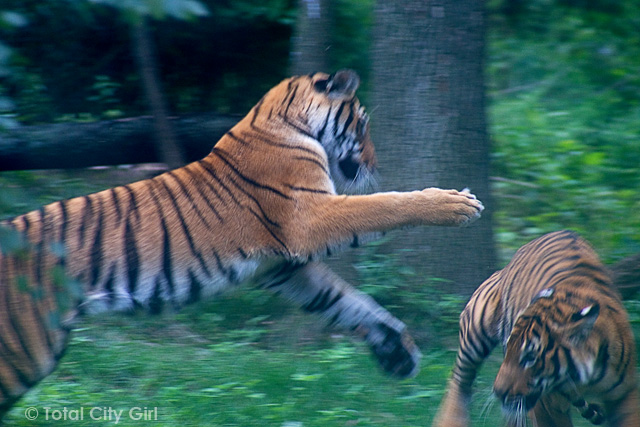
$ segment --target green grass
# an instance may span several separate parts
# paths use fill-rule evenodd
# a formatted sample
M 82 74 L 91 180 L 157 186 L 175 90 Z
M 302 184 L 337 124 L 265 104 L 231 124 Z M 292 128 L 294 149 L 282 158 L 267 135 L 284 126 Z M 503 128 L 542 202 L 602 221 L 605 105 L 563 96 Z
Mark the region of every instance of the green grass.
M 80 426 L 115 425 L 115 417 L 105 420 L 109 408 L 122 412 L 118 426 L 138 426 L 150 423 L 128 417 L 129 410 L 136 416 L 143 414 L 137 408 L 157 409 L 157 417 L 152 426 L 274 426 L 278 427 L 385 426 L 430 426 L 445 391 L 446 384 L 455 356 L 455 346 L 432 346 L 427 342 L 420 342 L 424 355 L 420 374 L 414 379 L 398 381 L 383 374 L 364 345 L 346 336 L 319 329 L 313 317 L 299 313 L 275 299 L 261 297 L 261 292 L 252 290 L 224 296 L 219 300 L 189 307 L 180 312 L 155 316 L 137 315 L 111 315 L 84 319 L 74 333 L 67 353 L 56 371 L 25 396 L 6 417 L 8 425 L 25 426 L 69 425 Z M 500 361 L 500 350 L 496 349 L 477 380 L 472 415 L 475 426 L 494 425 L 500 418 L 499 406 L 491 394 L 491 386 Z M 635 334 L 640 333 L 640 302 L 628 302 Z M 64 409 L 83 411 L 84 420 L 55 421 L 52 416 L 64 417 Z M 40 414 L 36 421 L 27 420 L 24 413 L 34 406 Z M 448 328 L 440 333 L 455 342 L 456 328 Z M 575 413 L 576 426 L 588 426 L 580 421 Z
M 388 377 L 379 370 L 365 346 L 344 336 L 312 331 L 316 338 L 312 343 L 266 343 L 274 325 L 265 317 L 258 325 L 248 321 L 244 327 L 226 331 L 231 338 L 219 340 L 219 332 L 215 326 L 211 334 L 195 332 L 206 327 L 197 323 L 202 321 L 167 315 L 160 318 L 137 316 L 93 319 L 76 332 L 58 370 L 27 395 L 10 413 L 7 420 L 12 425 L 55 425 L 54 421 L 46 419 L 45 406 L 50 412 L 84 408 L 85 419 L 72 425 L 108 425 L 108 421 L 88 419 L 92 407 L 130 410 L 135 407 L 158 408 L 157 425 L 272 426 L 427 426 L 436 412 L 454 357 L 454 351 L 426 348 L 421 372 L 416 379 L 398 381 Z M 25 411 L 31 407 L 39 408 L 41 416 L 34 422 L 26 420 Z M 124 417 L 117 425 L 140 425 L 138 421 Z M 295 319 L 282 319 L 286 323 L 312 323 L 294 315 Z M 213 309 L 217 303 L 199 308 Z

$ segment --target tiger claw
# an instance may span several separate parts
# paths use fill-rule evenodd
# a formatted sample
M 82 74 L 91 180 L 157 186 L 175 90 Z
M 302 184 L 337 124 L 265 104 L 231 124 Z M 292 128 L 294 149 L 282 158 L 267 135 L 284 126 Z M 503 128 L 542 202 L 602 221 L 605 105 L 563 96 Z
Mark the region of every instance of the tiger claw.
M 464 195 L 471 200 L 472 207 L 476 210 L 465 220 L 459 224 L 462 226 L 467 226 L 472 223 L 481 217 L 481 214 L 485 209 L 483 204 L 475 195 L 471 193 L 469 188 L 466 187 L 460 191 L 460 194 Z

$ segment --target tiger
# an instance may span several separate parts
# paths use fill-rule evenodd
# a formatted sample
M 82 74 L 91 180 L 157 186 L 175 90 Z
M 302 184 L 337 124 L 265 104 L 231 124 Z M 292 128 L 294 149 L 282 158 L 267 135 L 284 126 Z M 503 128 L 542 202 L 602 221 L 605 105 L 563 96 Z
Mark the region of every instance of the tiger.
M 361 80 L 353 70 L 341 70 L 329 75 L 321 72 L 287 78 L 267 92 L 251 110 L 214 145 L 207 157 L 154 177 L 84 196 L 56 202 L 3 222 L 5 229 L 23 236 L 24 247 L 14 253 L 4 248 L 0 252 L 0 412 L 4 414 L 17 399 L 53 370 L 63 354 L 75 317 L 103 312 L 141 310 L 156 313 L 199 301 L 244 283 L 279 294 L 308 313 L 316 313 L 326 324 L 351 333 L 367 343 L 384 371 L 402 379 L 417 374 L 421 352 L 402 323 L 370 297 L 348 284 L 321 261 L 323 257 L 343 248 L 356 246 L 389 230 L 411 226 L 463 226 L 479 218 L 485 206 L 466 189 L 461 191 L 427 188 L 419 191 L 366 193 L 376 181 L 376 153 L 370 137 L 369 117 L 355 94 Z
M 509 425 L 525 426 L 527 413 L 535 426 L 571 426 L 572 406 L 576 407 L 582 416 L 597 425 L 605 422 L 612 427 L 640 427 L 640 403 L 636 367 L 636 347 L 627 315 L 610 275 L 590 245 L 575 232 L 565 230 L 547 234 L 523 245 L 504 268 L 496 272 L 477 288 L 460 316 L 459 346 L 447 393 L 440 406 L 434 426 L 458 427 L 470 425 L 469 409 L 473 382 L 480 366 L 496 345 L 502 344 L 505 354 L 493 386 L 493 393 L 500 402 Z

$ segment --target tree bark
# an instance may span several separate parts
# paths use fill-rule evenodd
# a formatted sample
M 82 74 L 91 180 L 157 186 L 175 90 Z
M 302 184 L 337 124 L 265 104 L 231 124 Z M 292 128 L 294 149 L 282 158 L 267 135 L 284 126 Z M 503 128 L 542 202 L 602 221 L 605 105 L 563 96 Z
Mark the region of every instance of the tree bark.
M 292 39 L 291 56 L 291 75 L 302 75 L 318 71 L 327 72 L 331 72 L 328 68 L 329 64 L 327 52 L 330 46 L 329 36 L 330 32 L 330 23 L 329 0 L 298 0 L 298 12 L 296 25 Z
M 95 166 L 155 162 L 163 162 L 155 149 L 155 131 L 152 117 L 133 118 L 91 123 L 66 123 L 32 126 L 28 126 L 0 133 L 0 171 L 15 170 L 77 168 Z M 187 161 L 197 160 L 208 154 L 221 136 L 238 122 L 241 117 L 212 114 L 199 114 L 168 119 L 175 131 L 177 139 L 181 142 Z
M 455 282 L 455 288 L 447 287 L 467 296 L 495 270 L 496 262 L 491 219 L 492 205 L 489 189 L 489 140 L 486 127 L 483 65 L 485 22 L 484 2 L 479 0 L 444 0 L 436 3 L 422 0 L 391 0 L 377 2 L 374 31 L 372 103 L 376 109 L 372 114 L 372 133 L 379 155 L 382 187 L 386 190 L 408 190 L 434 187 L 461 189 L 467 187 L 482 200 L 486 208 L 481 219 L 468 228 L 423 228 L 405 231 L 390 244 L 390 250 L 405 249 L 405 263 L 417 270 L 420 283 L 424 283 L 427 276 Z

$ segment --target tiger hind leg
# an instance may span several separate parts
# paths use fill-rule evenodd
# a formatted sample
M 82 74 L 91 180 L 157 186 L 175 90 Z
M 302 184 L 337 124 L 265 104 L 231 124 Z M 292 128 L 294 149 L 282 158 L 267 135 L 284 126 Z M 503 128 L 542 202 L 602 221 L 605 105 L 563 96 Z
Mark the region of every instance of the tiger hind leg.
M 283 266 L 267 281 L 259 286 L 282 295 L 301 307 L 305 311 L 318 314 L 332 326 L 353 331 L 367 342 L 382 368 L 392 375 L 402 378 L 415 376 L 418 372 L 421 353 L 408 333 L 404 324 L 383 308 L 369 296 L 358 291 L 323 264 L 314 262 L 306 264 L 288 264 Z

